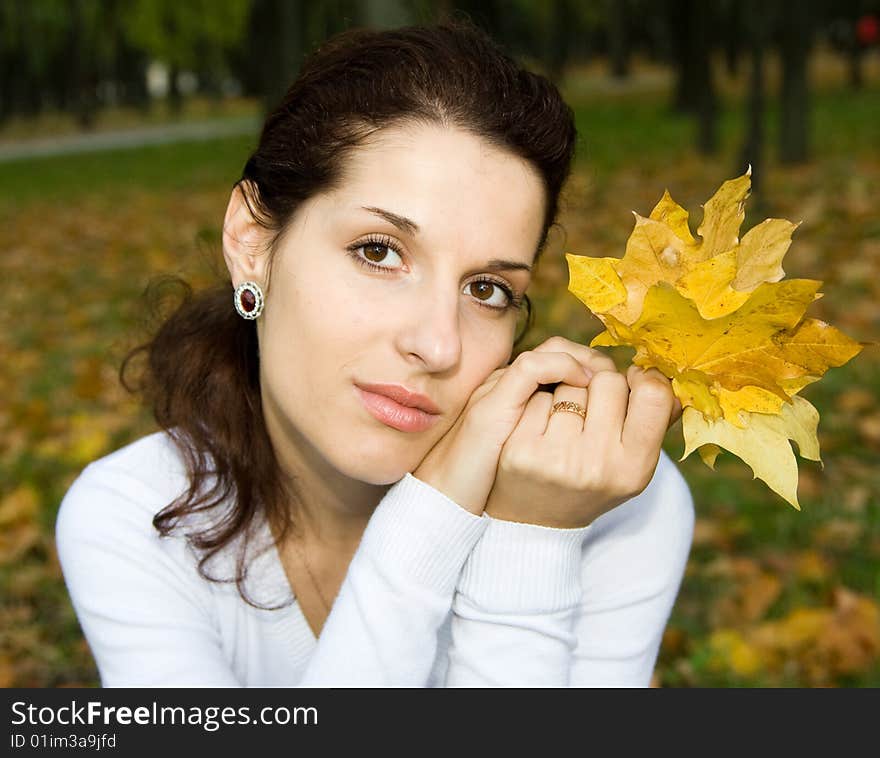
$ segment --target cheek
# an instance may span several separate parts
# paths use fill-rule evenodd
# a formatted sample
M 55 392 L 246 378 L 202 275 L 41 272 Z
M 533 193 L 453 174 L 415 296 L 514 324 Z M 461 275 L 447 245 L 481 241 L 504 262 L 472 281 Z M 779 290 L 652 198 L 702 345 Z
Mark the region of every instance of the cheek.
M 508 340 L 497 334 L 492 341 L 486 341 L 484 331 L 482 339 L 470 341 L 463 348 L 463 367 L 455 383 L 461 388 L 461 392 L 454 400 L 459 413 L 463 410 L 473 392 L 481 386 L 496 369 L 501 368 L 509 364 L 512 351 L 512 336 Z
M 311 271 L 300 272 L 295 281 L 273 293 L 270 304 L 268 296 L 265 314 L 267 350 L 283 354 L 292 354 L 301 362 L 306 356 L 306 363 L 319 364 L 322 356 L 334 351 L 334 347 L 345 343 L 362 328 L 366 315 L 351 291 L 330 276 L 321 276 Z

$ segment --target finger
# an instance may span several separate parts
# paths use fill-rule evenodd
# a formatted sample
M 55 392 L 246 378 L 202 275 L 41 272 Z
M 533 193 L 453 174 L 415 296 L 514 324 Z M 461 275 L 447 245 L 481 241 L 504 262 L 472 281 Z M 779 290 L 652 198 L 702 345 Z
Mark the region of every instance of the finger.
M 576 387 L 564 384 L 559 384 L 553 394 L 553 400 L 550 410 L 551 414 L 547 420 L 545 434 L 558 433 L 571 435 L 575 434 L 580 435 L 584 426 L 584 419 L 578 414 L 572 411 L 562 410 L 553 411 L 551 407 L 561 402 L 574 402 L 585 411 L 587 410 L 589 389 Z
M 498 376 L 491 376 L 473 391 L 466 405 L 467 408 L 472 405 L 491 391 L 500 379 L 500 375 Z
M 631 367 L 626 374 L 630 389 L 630 399 L 622 436 L 623 446 L 635 452 L 641 450 L 653 454 L 661 446 L 667 430 L 673 409 L 674 397 L 669 379 L 656 369 L 643 370 L 638 367 Z
M 482 383 L 473 390 L 464 407 L 463 412 L 468 410 L 479 400 L 492 390 L 499 380 L 510 367 L 509 365 L 505 365 L 494 370 L 484 379 Z
M 554 397 L 550 392 L 536 391 L 527 403 L 521 418 L 509 439 L 520 438 L 534 438 L 543 435 L 546 429 Z
M 627 371 L 627 378 L 629 382 L 632 372 L 645 372 L 651 377 L 655 378 L 664 385 L 668 383 L 672 392 L 672 407 L 668 424 L 670 428 L 674 423 L 680 419 L 683 409 L 681 402 L 674 392 L 671 380 L 657 368 L 653 367 L 646 369 L 631 363 Z
M 565 353 L 528 351 L 519 355 L 486 395 L 479 402 L 474 408 L 475 413 L 478 408 L 481 421 L 492 427 L 491 436 L 506 429 L 509 435 L 520 418 L 528 401 L 541 384 L 561 382 L 575 386 L 584 387 L 590 382 L 590 376 L 578 361 L 569 354 Z
M 583 431 L 585 436 L 601 445 L 620 445 L 629 401 L 630 388 L 626 378 L 615 369 L 611 371 L 601 371 L 594 375 L 591 381 L 587 409 L 587 415 Z
M 558 335 L 549 338 L 533 349 L 539 352 L 564 352 L 570 354 L 583 365 L 594 373 L 601 370 L 616 370 L 616 366 L 611 358 L 603 352 L 564 338 Z
M 675 423 L 681 418 L 683 411 L 683 407 L 678 397 L 674 395 L 673 403 L 673 407 L 669 427 Z

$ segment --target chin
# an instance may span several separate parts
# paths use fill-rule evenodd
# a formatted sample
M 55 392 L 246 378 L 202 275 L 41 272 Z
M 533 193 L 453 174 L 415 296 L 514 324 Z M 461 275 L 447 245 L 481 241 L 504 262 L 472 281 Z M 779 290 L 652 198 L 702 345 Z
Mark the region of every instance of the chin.
M 391 446 L 386 444 L 366 445 L 360 446 L 349 454 L 340 456 L 337 454 L 335 464 L 338 470 L 346 476 L 372 485 L 389 485 L 398 481 L 416 468 L 427 453 L 427 448 L 424 452 L 414 451 L 412 445 Z
M 389 485 L 398 481 L 406 475 L 410 469 L 401 466 L 399 462 L 392 464 L 382 465 L 378 463 L 371 467 L 368 459 L 362 459 L 356 464 L 339 469 L 342 473 L 351 478 L 373 485 Z

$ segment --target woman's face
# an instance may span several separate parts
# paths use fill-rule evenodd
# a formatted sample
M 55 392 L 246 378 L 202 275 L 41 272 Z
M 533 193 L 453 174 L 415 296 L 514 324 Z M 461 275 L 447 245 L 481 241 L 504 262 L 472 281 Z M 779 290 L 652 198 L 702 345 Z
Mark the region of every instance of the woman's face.
M 525 292 L 542 226 L 545 199 L 541 178 L 525 161 L 467 133 L 435 127 L 420 126 L 382 131 L 346 164 L 346 177 L 337 191 L 313 197 L 299 209 L 276 247 L 263 315 L 258 321 L 262 388 L 268 427 L 288 440 L 305 439 L 340 473 L 371 484 L 390 484 L 415 469 L 434 444 L 451 428 L 473 391 L 496 369 L 509 363 L 520 311 L 512 306 Z M 394 385 L 430 398 L 436 413 L 406 411 L 380 394 L 364 390 L 367 385 Z

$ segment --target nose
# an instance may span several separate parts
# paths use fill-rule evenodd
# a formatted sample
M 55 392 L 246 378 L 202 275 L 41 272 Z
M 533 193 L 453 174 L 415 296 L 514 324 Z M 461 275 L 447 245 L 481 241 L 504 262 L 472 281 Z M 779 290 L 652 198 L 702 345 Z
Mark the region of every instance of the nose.
M 428 372 L 437 373 L 449 370 L 459 362 L 461 355 L 461 336 L 459 320 L 459 297 L 454 293 L 421 290 L 413 299 L 413 305 L 405 317 L 398 334 L 398 348 L 408 360 L 418 360 Z

